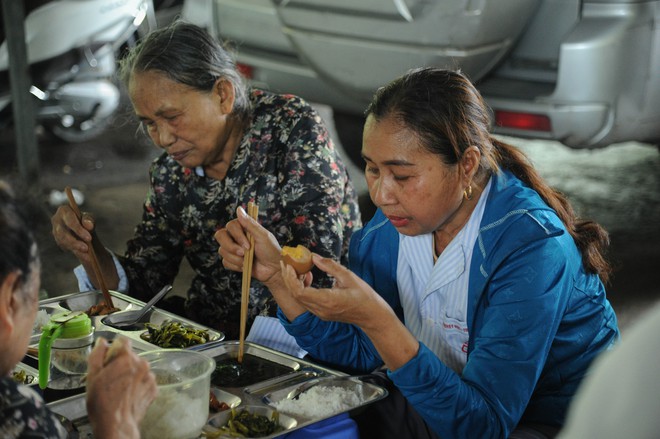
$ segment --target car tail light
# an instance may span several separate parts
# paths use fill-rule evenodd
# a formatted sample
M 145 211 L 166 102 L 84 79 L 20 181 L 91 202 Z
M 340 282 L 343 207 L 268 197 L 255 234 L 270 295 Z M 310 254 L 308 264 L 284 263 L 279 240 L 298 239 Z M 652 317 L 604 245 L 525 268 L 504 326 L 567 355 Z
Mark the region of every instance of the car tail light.
M 551 132 L 551 123 L 549 117 L 544 115 L 506 111 L 495 110 L 495 122 L 497 126 L 505 128 L 511 128 L 525 130 L 540 131 Z
M 254 67 L 251 66 L 246 64 L 241 63 L 237 63 L 236 66 L 238 71 L 247 79 L 253 79 Z

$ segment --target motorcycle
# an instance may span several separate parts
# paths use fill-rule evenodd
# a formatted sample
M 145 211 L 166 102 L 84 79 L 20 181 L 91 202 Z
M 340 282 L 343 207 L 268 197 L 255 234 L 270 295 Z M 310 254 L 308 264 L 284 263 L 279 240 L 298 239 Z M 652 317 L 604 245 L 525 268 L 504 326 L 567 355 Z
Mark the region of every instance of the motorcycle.
M 120 103 L 120 90 L 115 76 L 118 58 L 123 48 L 132 46 L 140 37 L 156 27 L 153 0 L 56 0 L 46 3 L 42 2 L 31 10 L 27 5 L 24 26 L 29 69 L 32 83 L 30 92 L 37 102 L 35 109 L 36 122 L 53 135 L 69 143 L 85 142 L 101 134 L 111 121 Z M 0 47 L 0 128 L 5 128 L 12 123 L 11 97 L 7 41 L 3 35 Z

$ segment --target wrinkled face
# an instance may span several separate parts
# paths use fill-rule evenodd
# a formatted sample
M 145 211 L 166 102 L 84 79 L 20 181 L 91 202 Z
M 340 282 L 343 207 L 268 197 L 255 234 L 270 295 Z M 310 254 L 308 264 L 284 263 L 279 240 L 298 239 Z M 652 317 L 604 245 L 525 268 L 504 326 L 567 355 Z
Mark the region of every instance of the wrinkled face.
M 438 156 L 423 149 L 412 132 L 390 117 L 377 122 L 372 116 L 368 116 L 364 129 L 362 154 L 366 162 L 365 174 L 370 196 L 374 204 L 380 208 L 400 233 L 411 236 L 429 233 L 447 224 L 455 215 L 462 203 L 463 187 L 461 183 L 459 166 L 444 164 Z
M 230 133 L 229 116 L 234 102 L 227 100 L 223 93 L 227 86 L 226 81 L 219 81 L 211 92 L 204 93 L 172 80 L 159 72 L 147 71 L 133 74 L 129 84 L 129 94 L 136 113 L 154 143 L 165 150 L 171 157 L 184 167 L 211 166 L 220 159 Z

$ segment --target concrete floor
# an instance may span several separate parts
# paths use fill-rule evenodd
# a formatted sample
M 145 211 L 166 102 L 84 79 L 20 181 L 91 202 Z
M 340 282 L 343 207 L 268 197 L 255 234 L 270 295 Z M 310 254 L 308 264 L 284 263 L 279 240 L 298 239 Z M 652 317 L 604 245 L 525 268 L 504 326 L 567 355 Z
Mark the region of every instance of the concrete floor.
M 612 242 L 610 257 L 617 268 L 608 293 L 624 328 L 660 297 L 660 174 L 660 155 L 655 147 L 631 143 L 613 146 L 602 151 L 574 151 L 554 142 L 508 139 L 522 147 L 552 185 L 567 194 L 580 213 L 601 223 L 610 231 Z M 85 197 L 82 209 L 93 213 L 97 219 L 99 236 L 110 249 L 123 253 L 125 243 L 141 216 L 141 208 L 147 187 L 147 170 L 150 162 L 159 152 L 138 130 L 130 109 L 126 106 L 107 133 L 92 142 L 77 144 L 66 144 L 40 136 L 41 170 L 40 181 L 33 201 L 37 234 L 43 261 L 43 296 L 53 297 L 77 291 L 77 284 L 71 271 L 76 264 L 76 260 L 56 246 L 50 233 L 50 216 L 56 209 L 47 203 L 51 191 L 61 191 L 68 185 L 81 190 Z M 13 133 L 6 131 L 0 135 L 0 173 L 7 178 L 16 178 L 15 152 Z M 364 200 L 368 200 L 362 171 L 351 164 L 349 170 Z M 190 278 L 189 268 L 183 267 L 174 289 L 175 294 L 184 294 Z M 329 109 L 320 105 L 319 110 L 329 126 L 332 135 L 337 139 Z

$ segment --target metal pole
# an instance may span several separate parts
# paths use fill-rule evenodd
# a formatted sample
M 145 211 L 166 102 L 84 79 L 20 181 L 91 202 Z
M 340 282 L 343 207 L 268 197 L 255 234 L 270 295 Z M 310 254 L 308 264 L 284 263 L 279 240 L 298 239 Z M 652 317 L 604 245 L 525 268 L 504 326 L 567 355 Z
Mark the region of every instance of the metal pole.
M 35 187 L 39 186 L 39 153 L 35 130 L 35 113 L 34 104 L 30 92 L 31 80 L 28 65 L 24 23 L 25 13 L 23 1 L 11 0 L 1 0 L 3 16 L 9 59 L 9 74 L 12 98 L 12 105 L 16 142 L 18 166 L 20 175 L 26 185 Z

